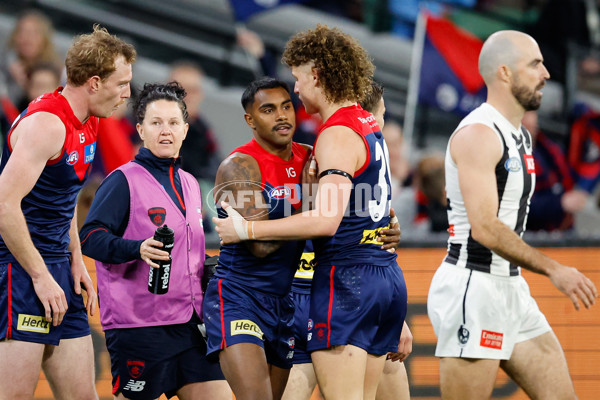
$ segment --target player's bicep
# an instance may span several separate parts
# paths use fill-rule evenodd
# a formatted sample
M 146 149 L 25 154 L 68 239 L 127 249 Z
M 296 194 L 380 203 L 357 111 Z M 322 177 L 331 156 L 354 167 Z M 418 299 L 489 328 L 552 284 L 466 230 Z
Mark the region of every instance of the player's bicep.
M 361 168 L 366 159 L 366 147 L 360 136 L 349 128 L 342 126 L 334 126 L 324 130 L 319 136 L 318 144 L 315 148 L 315 156 L 320 172 L 332 169 L 341 170 L 353 176 L 357 170 Z
M 0 199 L 19 201 L 29 193 L 39 178 L 47 162 L 58 155 L 63 148 L 66 131 L 64 126 L 57 116 L 46 113 L 39 113 L 23 119 L 13 133 L 16 140 L 12 140 L 12 152 L 0 177 Z
M 460 190 L 463 198 L 470 223 L 473 227 L 496 216 L 499 202 L 497 191 L 497 185 L 495 173 L 495 168 L 502 155 L 502 149 L 500 140 L 495 133 L 488 128 L 481 125 L 470 125 L 455 134 L 451 141 L 451 155 L 458 168 L 458 177 Z
M 235 153 L 222 162 L 217 172 L 214 193 L 215 203 L 220 204 L 223 200 L 229 204 L 244 217 L 254 220 L 268 219 L 268 206 L 265 201 L 262 192 L 263 187 L 261 177 L 260 169 L 257 162 L 253 157 L 243 154 Z

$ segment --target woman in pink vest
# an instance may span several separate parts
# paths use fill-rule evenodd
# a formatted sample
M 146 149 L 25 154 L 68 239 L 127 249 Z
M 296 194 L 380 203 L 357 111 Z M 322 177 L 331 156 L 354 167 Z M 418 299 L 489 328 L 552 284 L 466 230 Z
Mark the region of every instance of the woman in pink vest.
M 136 127 L 144 145 L 134 160 L 120 167 L 107 177 L 99 188 L 80 234 L 83 253 L 96 260 L 101 320 L 111 361 L 114 394 L 117 399 L 156 399 L 163 393 L 170 397 L 176 395 L 181 399 L 231 399 L 231 392 L 218 364 L 206 360 L 206 345 L 199 328 L 201 323 L 203 295 L 200 284 L 205 256 L 201 195 L 197 180 L 190 174 L 180 169 L 179 152 L 188 130 L 185 91 L 177 82 L 166 84 L 146 84 L 135 103 Z M 165 225 L 174 230 L 168 291 L 163 294 L 153 294 L 148 290 L 150 269 L 159 267 L 158 263 L 169 260 L 169 253 L 161 248 L 163 244 L 153 238 L 156 229 Z

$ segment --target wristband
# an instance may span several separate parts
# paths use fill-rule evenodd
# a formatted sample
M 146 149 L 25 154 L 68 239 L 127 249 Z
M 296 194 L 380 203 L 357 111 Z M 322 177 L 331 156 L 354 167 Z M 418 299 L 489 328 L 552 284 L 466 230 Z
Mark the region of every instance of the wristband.
M 224 209 L 227 212 L 228 216 L 232 218 L 233 226 L 240 240 L 244 241 L 249 239 L 248 222 L 234 209 L 230 205 Z

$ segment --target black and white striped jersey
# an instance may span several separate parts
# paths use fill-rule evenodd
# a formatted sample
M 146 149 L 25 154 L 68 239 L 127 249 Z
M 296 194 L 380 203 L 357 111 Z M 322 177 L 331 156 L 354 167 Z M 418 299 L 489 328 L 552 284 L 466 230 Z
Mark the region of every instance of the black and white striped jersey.
M 525 128 L 516 129 L 497 109 L 485 102 L 461 121 L 453 134 L 465 126 L 477 123 L 488 126 L 497 134 L 503 154 L 495 169 L 499 203 L 498 218 L 521 236 L 525 229 L 530 201 L 535 185 L 535 167 L 532 154 L 532 138 Z M 474 240 L 471 234 L 471 229 L 459 185 L 457 166 L 451 158 L 448 145 L 446 152 L 445 165 L 446 190 L 448 201 L 449 238 L 448 243 L 448 251 L 445 261 L 451 264 L 501 276 L 512 276 L 520 274 L 520 267 L 509 262 Z

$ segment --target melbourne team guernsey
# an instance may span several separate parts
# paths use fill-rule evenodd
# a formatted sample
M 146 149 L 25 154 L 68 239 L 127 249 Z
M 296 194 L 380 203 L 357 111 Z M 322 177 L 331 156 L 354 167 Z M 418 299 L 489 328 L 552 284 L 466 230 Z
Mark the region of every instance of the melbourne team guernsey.
M 497 110 L 488 103 L 484 103 L 461 121 L 454 133 L 470 124 L 484 124 L 495 132 L 498 137 L 498 146 L 502 147 L 503 154 L 495 169 L 499 206 L 497 213 L 499 219 L 521 236 L 525 229 L 530 202 L 535 186 L 535 168 L 532 152 L 532 138 L 525 128 L 517 129 Z M 459 185 L 457 166 L 451 158 L 448 145 L 445 162 L 446 189 L 448 200 L 448 210 L 449 230 L 448 253 L 444 262 L 500 276 L 514 276 L 520 274 L 520 268 L 499 256 L 473 239 L 469 222 Z
M 75 208 L 77 195 L 89 173 L 96 149 L 96 138 L 99 119 L 91 116 L 83 125 L 74 114 L 67 100 L 61 93 L 62 88 L 58 88 L 55 92 L 45 94 L 33 100 L 15 121 L 8 133 L 0 164 L 0 173 L 2 172 L 12 152 L 10 141 L 11 134 L 22 120 L 38 112 L 47 112 L 58 116 L 67 130 L 60 157 L 48 161 L 34 187 L 23 199 L 21 205 L 33 243 L 46 262 L 68 257 L 69 231 Z M 0 239 L 0 262 L 15 262 L 14 258 L 10 253 L 1 237 Z M 45 135 L 43 128 L 36 135 Z
M 304 241 L 285 241 L 279 249 L 262 258 L 255 257 L 243 243 L 222 246 L 220 254 L 219 264 L 214 276 L 242 284 L 263 292 L 279 296 L 284 296 L 289 292 L 293 277 L 304 245 Z M 292 156 L 289 161 L 265 151 L 254 139 L 246 144 L 236 149 L 231 153 L 242 153 L 253 157 L 258 163 L 261 174 L 261 182 L 256 182 L 256 191 L 260 192 L 265 204 L 265 211 L 270 219 L 277 219 L 289 216 L 291 211 L 298 209 L 301 205 L 301 195 L 300 186 L 303 167 L 308 157 L 308 152 L 301 144 L 292 143 Z M 239 200 L 243 202 L 243 196 L 238 196 Z M 218 214 L 223 215 L 222 209 Z
M 320 132 L 331 126 L 345 126 L 351 129 L 362 138 L 367 152 L 366 162 L 352 177 L 352 189 L 349 202 L 343 218 L 334 236 L 312 240 L 318 266 L 323 263 L 338 266 L 364 264 L 386 266 L 396 259 L 396 254 L 381 250 L 382 243 L 377 241 L 380 229 L 388 228 L 390 224 L 389 214 L 391 198 L 390 171 L 388 150 L 379 126 L 372 114 L 364 110 L 358 105 L 338 109 L 320 128 Z M 319 145 L 317 137 L 315 148 Z M 351 173 L 355 171 L 345 171 Z

